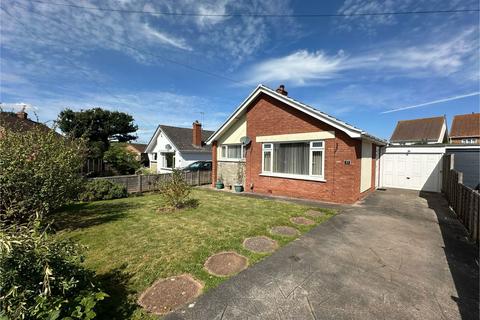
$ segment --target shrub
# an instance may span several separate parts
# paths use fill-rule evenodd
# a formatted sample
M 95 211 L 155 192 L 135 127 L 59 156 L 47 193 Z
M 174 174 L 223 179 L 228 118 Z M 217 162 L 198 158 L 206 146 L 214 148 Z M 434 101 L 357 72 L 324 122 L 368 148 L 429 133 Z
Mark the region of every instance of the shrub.
M 83 259 L 79 252 L 80 247 L 72 242 L 48 237 L 46 231 L 40 231 L 38 227 L 23 227 L 0 229 L 0 318 L 17 319 L 93 319 L 96 315 L 94 309 L 98 302 L 108 296 L 92 284 L 94 273 L 85 269 L 80 265 Z
M 137 159 L 137 155 L 130 151 L 125 148 L 125 144 L 121 143 L 112 143 L 109 148 L 104 154 L 104 159 L 110 166 L 113 169 L 119 174 L 134 174 L 141 166 L 140 162 Z
M 7 223 L 26 223 L 32 220 L 36 215 L 44 216 L 63 205 L 76 196 L 82 182 L 80 171 L 83 164 L 85 151 L 84 144 L 81 140 L 70 140 L 61 136 L 44 126 L 40 125 L 25 132 L 15 132 L 3 129 L 0 141 L 0 221 Z
M 191 203 L 193 203 L 189 196 L 191 192 L 191 186 L 187 184 L 180 170 L 174 169 L 169 179 L 160 180 L 158 183 L 158 190 L 163 201 L 167 209 L 178 209 L 187 206 Z
M 83 191 L 79 196 L 79 201 L 88 201 L 107 200 L 120 198 L 124 198 L 128 196 L 127 190 L 125 186 L 115 183 L 105 179 L 96 179 L 86 183 Z

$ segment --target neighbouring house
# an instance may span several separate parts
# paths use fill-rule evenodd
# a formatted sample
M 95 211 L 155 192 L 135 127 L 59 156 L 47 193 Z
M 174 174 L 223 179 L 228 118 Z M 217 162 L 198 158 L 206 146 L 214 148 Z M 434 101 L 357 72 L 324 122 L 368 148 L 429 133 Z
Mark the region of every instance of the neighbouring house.
M 221 178 L 227 187 L 240 182 L 247 191 L 258 193 L 344 203 L 353 203 L 375 189 L 377 180 L 379 147 L 386 145 L 386 141 L 375 137 L 355 127 L 289 97 L 283 85 L 275 91 L 260 84 L 208 140 L 207 144 L 212 145 L 212 185 Z
M 30 130 L 34 128 L 39 128 L 46 131 L 52 130 L 49 127 L 42 123 L 34 121 L 28 118 L 28 114 L 23 110 L 16 113 L 12 112 L 0 112 L 0 139 L 5 129 L 6 130 L 10 130 L 16 132 L 22 132 Z
M 137 161 L 141 162 L 144 166 L 148 167 L 149 165 L 149 161 L 148 156 L 145 152 L 147 145 L 148 144 L 134 143 L 125 143 L 125 149 L 137 155 L 136 156 Z
M 452 123 L 451 131 L 449 137 L 449 142 L 452 144 L 480 144 L 480 113 L 473 113 L 469 114 L 459 115 L 454 116 Z
M 192 124 L 192 129 L 163 125 L 159 125 L 147 146 L 145 151 L 148 155 L 151 170 L 155 171 L 159 173 L 169 172 L 174 168 L 182 168 L 196 161 L 205 160 L 211 160 L 211 146 L 204 144 L 208 137 L 213 134 L 213 131 L 202 130 L 202 125 L 197 120 Z
M 444 116 L 437 117 L 425 118 L 420 119 L 404 120 L 398 121 L 395 129 L 390 139 L 390 144 L 395 145 L 433 144 L 446 143 L 448 135 L 446 120 Z

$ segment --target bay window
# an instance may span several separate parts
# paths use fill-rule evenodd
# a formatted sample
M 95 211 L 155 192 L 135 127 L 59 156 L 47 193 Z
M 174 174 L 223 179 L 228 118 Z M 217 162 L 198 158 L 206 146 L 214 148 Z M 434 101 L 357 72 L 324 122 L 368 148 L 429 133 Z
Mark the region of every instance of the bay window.
M 262 173 L 268 175 L 268 174 L 289 177 L 310 177 L 319 179 L 323 179 L 324 175 L 324 141 L 314 141 L 312 142 L 299 142 L 277 143 L 264 143 L 262 147 Z
M 222 159 L 226 159 L 239 160 L 244 158 L 244 149 L 242 144 L 231 144 L 227 145 L 222 145 L 221 148 L 221 157 Z

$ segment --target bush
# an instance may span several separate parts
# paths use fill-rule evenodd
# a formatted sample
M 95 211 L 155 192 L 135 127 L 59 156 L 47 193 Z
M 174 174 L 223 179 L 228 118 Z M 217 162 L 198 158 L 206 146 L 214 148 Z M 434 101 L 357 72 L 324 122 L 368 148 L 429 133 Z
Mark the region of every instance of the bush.
M 2 130 L 0 141 L 0 222 L 23 224 L 32 220 L 36 215 L 44 216 L 63 205 L 76 196 L 82 183 L 80 173 L 84 160 L 84 155 L 86 150 L 82 141 L 66 139 L 44 126 L 38 126 L 25 132 L 15 132 L 8 130 Z
M 66 318 L 81 319 L 93 319 L 96 315 L 94 309 L 98 302 L 108 296 L 92 284 L 94 273 L 85 269 L 81 265 L 83 258 L 79 253 L 79 246 L 72 242 L 48 237 L 46 231 L 41 231 L 36 227 L 1 228 L 0 233 L 0 318 L 17 319 L 62 319 Z
M 79 196 L 79 201 L 88 201 L 107 200 L 120 198 L 124 198 L 128 196 L 127 190 L 125 186 L 115 183 L 105 179 L 96 179 L 86 183 L 83 191 Z
M 158 190 L 163 201 L 165 205 L 166 209 L 179 209 L 188 206 L 192 203 L 194 203 L 189 197 L 191 190 L 191 186 L 187 184 L 185 180 L 181 171 L 174 169 L 170 178 L 168 179 L 160 180 L 158 183 Z
M 121 143 L 112 143 L 109 148 L 104 154 L 104 159 L 110 166 L 113 169 L 119 174 L 134 174 L 141 166 L 140 162 L 137 159 L 137 155 L 130 151 L 125 148 L 125 144 Z

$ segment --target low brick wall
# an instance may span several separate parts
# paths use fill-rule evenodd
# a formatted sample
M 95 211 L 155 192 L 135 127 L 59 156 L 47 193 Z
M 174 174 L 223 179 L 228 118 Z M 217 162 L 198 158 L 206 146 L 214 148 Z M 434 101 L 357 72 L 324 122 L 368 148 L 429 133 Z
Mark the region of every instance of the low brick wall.
M 241 172 L 243 176 L 243 181 L 245 181 L 245 162 L 218 161 L 217 166 L 218 169 L 217 173 L 217 177 L 223 179 L 224 184 L 226 187 L 235 185 L 238 179 L 237 178 L 239 165 L 242 167 Z

